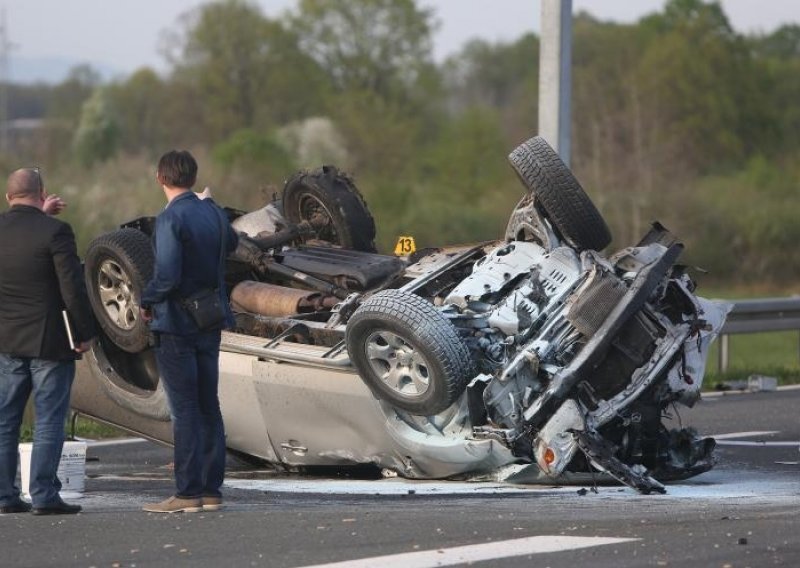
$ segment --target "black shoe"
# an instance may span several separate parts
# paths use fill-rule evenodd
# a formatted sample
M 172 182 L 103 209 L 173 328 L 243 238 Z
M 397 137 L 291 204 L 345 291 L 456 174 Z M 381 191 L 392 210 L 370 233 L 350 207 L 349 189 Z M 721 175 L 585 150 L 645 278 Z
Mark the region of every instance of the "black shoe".
M 61 501 L 54 503 L 54 504 L 42 507 L 33 507 L 31 511 L 33 515 L 51 515 L 74 514 L 79 513 L 82 509 L 82 507 L 78 505 L 71 505 Z
M 0 507 L 0 514 L 6 514 L 25 513 L 30 512 L 32 508 L 31 504 L 21 500 L 19 500 L 14 503 L 4 506 Z

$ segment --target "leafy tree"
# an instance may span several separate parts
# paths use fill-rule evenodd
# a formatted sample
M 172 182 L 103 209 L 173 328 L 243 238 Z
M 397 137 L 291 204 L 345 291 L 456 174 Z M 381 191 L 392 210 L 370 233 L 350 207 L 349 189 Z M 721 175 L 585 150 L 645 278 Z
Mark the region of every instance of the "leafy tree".
M 503 128 L 507 145 L 517 143 L 536 131 L 537 121 L 539 41 L 534 34 L 526 34 L 514 42 L 493 44 L 482 40 L 472 40 L 457 54 L 447 61 L 443 70 L 450 95 L 452 109 L 459 111 L 478 106 L 490 107 L 499 113 L 498 119 Z
M 476 204 L 489 194 L 496 198 L 495 192 L 491 190 L 500 181 L 507 181 L 505 174 L 510 172 L 505 163 L 507 153 L 497 112 L 486 107 L 472 107 L 452 121 L 445 127 L 438 143 L 429 153 L 431 157 L 425 162 L 432 175 L 434 186 L 432 193 L 442 195 L 446 200 L 455 198 L 464 206 Z
M 788 24 L 780 27 L 771 34 L 761 37 L 757 37 L 752 40 L 752 43 L 756 52 L 760 57 L 771 58 L 775 58 L 785 60 L 797 60 L 800 56 L 800 25 L 794 24 Z
M 85 63 L 72 68 L 63 82 L 55 86 L 51 91 L 48 103 L 48 117 L 59 120 L 70 120 L 75 122 L 79 119 L 83 104 L 101 84 L 101 75 Z
M 58 84 L 49 88 L 45 96 L 46 104 L 44 115 L 46 126 L 38 142 L 34 160 L 54 166 L 58 164 L 67 163 L 73 158 L 71 151 L 64 152 L 64 148 L 70 148 L 74 140 L 76 129 L 81 116 L 84 103 L 101 84 L 101 76 L 88 65 L 80 65 L 71 69 L 65 80 Z
M 774 150 L 781 151 L 800 148 L 800 74 L 800 25 L 784 25 L 768 35 L 751 38 L 750 43 L 766 75 L 762 80 L 761 89 L 768 93 L 768 104 L 775 114 L 775 120 L 779 129 L 779 135 L 775 136 Z
M 774 145 L 777 121 L 760 84 L 769 82 L 764 70 L 757 65 L 744 40 L 733 31 L 719 4 L 690 0 L 670 0 L 662 13 L 647 17 L 636 25 L 604 24 L 585 16 L 575 23 L 575 68 L 573 141 L 576 168 L 589 187 L 601 190 L 601 208 L 609 211 L 618 237 L 635 241 L 655 214 L 680 219 L 682 208 L 669 205 L 687 200 L 684 190 L 698 174 L 733 169 L 754 152 L 767 150 Z
M 576 17 L 574 24 L 572 130 L 573 154 L 572 166 L 585 187 L 614 228 L 615 240 L 629 242 L 640 236 L 646 222 L 646 211 L 653 192 L 659 160 L 651 151 L 653 147 L 651 126 L 655 111 L 649 104 L 636 73 L 637 63 L 649 40 L 635 26 L 600 22 L 583 12 Z
M 716 165 L 728 166 L 740 161 L 756 148 L 768 142 L 774 123 L 768 112 L 768 104 L 759 93 L 757 85 L 765 77 L 754 63 L 746 42 L 733 31 L 718 1 L 705 4 L 699 0 L 670 0 L 659 24 L 660 32 L 639 61 L 639 70 L 648 96 L 659 110 L 659 128 L 673 145 L 679 140 L 687 155 L 683 160 L 700 169 Z
M 239 165 L 244 165 L 248 167 L 257 167 L 268 171 L 278 166 L 282 169 L 291 164 L 291 160 L 287 152 L 274 136 L 260 133 L 250 129 L 238 130 L 226 140 L 216 145 L 212 153 L 214 160 L 222 167 L 228 171 Z
M 413 0 L 300 0 L 298 13 L 291 20 L 292 28 L 300 39 L 302 48 L 314 58 L 330 75 L 336 87 L 341 91 L 370 91 L 385 99 L 409 98 L 414 87 L 419 85 L 431 64 L 432 34 L 436 26 L 431 11 L 418 8 Z
M 114 155 L 119 147 L 120 137 L 119 125 L 109 102 L 107 90 L 99 87 L 85 103 L 82 110 L 80 122 L 74 138 L 73 145 L 76 156 L 80 163 L 88 167 L 99 161 L 105 161 Z
M 414 160 L 416 155 L 421 126 L 420 122 L 409 117 L 402 106 L 382 98 L 377 93 L 370 91 L 350 91 L 345 95 L 337 96 L 332 106 L 331 115 L 344 140 L 350 157 L 347 166 L 361 175 L 373 173 L 380 176 L 411 177 L 414 171 Z
M 135 72 L 123 83 L 111 85 L 108 90 L 108 95 L 117 114 L 121 135 L 121 145 L 125 150 L 134 153 L 143 149 L 151 156 L 157 155 L 165 144 L 169 119 L 165 112 L 167 103 L 166 88 L 164 82 L 152 69 L 142 68 Z
M 186 17 L 184 35 L 168 55 L 175 68 L 174 79 L 189 86 L 204 108 L 202 115 L 207 137 L 220 140 L 239 128 L 267 127 L 305 116 L 320 110 L 326 87 L 324 77 L 312 60 L 299 50 L 296 38 L 278 22 L 267 19 L 255 3 L 245 0 L 221 0 L 203 6 Z
M 212 157 L 215 163 L 222 169 L 223 177 L 222 182 L 228 192 L 238 192 L 237 207 L 260 207 L 268 197 L 269 190 L 277 187 L 280 181 L 286 178 L 296 168 L 289 153 L 273 134 L 269 134 L 249 129 L 242 129 L 233 133 L 230 137 L 213 148 Z

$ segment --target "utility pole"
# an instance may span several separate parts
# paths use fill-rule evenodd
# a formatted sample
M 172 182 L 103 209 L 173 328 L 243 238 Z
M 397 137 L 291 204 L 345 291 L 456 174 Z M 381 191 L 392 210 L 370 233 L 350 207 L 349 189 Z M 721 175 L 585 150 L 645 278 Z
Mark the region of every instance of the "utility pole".
M 539 87 L 539 110 L 538 115 L 539 133 L 558 153 L 564 162 L 569 165 L 571 157 L 571 139 L 570 135 L 571 117 L 571 58 L 572 36 L 572 0 L 541 0 L 540 68 Z
M 8 36 L 8 31 L 5 6 L 0 9 L 0 153 L 5 154 L 9 151 L 9 80 L 10 82 L 9 72 L 8 57 L 11 46 Z

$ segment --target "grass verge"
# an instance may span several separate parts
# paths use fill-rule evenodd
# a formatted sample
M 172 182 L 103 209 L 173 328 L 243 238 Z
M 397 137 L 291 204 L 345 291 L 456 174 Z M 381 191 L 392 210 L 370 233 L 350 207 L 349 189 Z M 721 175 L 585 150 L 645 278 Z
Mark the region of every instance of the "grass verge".
M 75 423 L 75 430 L 74 435 L 80 438 L 95 439 L 114 438 L 126 436 L 126 432 L 102 423 L 97 422 L 89 418 L 79 415 Z M 33 428 L 32 421 L 26 420 L 21 427 L 20 438 L 21 443 L 33 441 Z M 72 435 L 70 420 L 65 424 L 65 429 L 68 435 Z

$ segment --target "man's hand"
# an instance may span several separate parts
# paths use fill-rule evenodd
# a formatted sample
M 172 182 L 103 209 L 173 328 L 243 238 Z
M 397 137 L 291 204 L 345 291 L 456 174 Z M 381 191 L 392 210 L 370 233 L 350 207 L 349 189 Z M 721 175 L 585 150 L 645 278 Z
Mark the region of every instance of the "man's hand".
M 57 215 L 63 211 L 67 205 L 63 199 L 56 195 L 47 195 L 44 201 L 42 208 L 43 212 L 49 215 L 53 216 Z
M 153 318 L 151 309 L 147 308 L 144 308 L 140 307 L 140 315 L 142 319 L 145 323 L 149 323 Z
M 91 340 L 88 341 L 80 342 L 74 349 L 75 352 L 80 354 L 86 352 L 91 348 L 92 342 Z

